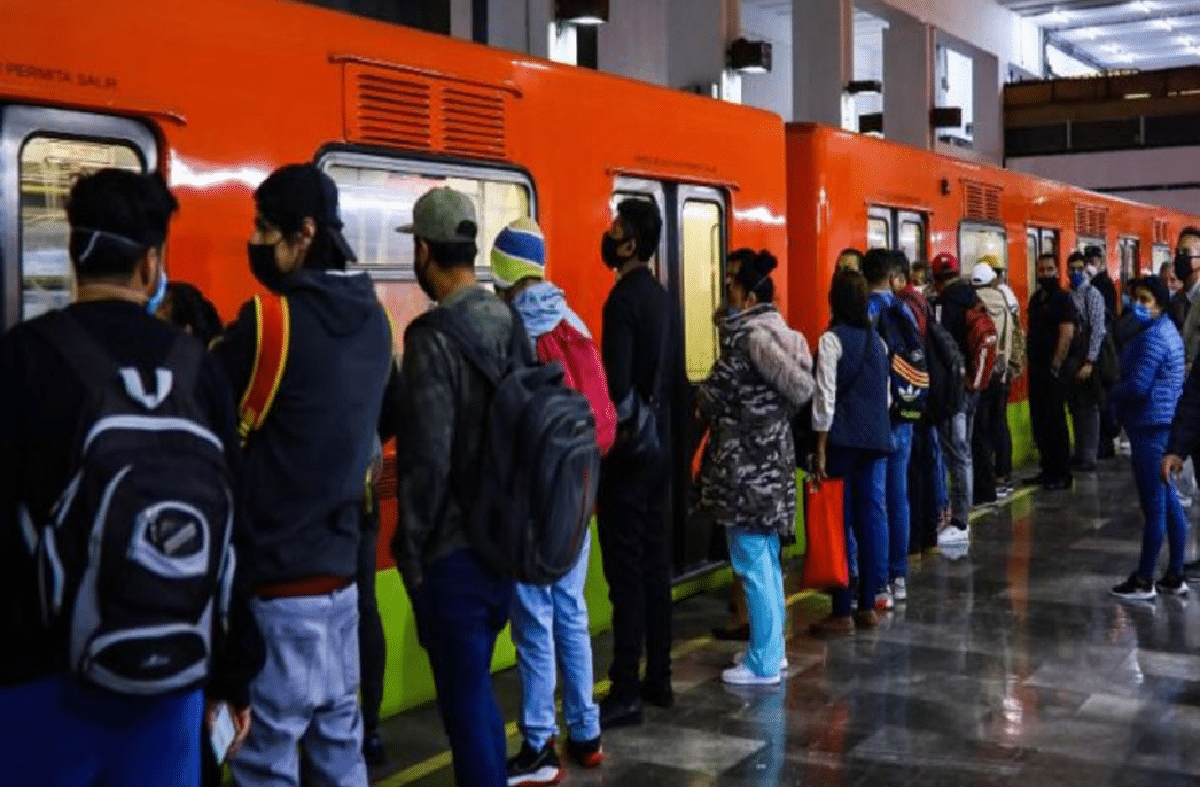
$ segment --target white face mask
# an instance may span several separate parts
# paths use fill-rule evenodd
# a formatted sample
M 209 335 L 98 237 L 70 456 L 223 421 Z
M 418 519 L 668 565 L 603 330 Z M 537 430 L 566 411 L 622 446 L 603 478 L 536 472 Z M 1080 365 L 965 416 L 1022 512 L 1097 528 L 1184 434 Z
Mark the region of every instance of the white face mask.
M 1084 271 L 1088 278 L 1091 279 L 1097 275 L 1099 271 L 1097 267 L 1093 265 L 1086 266 Z

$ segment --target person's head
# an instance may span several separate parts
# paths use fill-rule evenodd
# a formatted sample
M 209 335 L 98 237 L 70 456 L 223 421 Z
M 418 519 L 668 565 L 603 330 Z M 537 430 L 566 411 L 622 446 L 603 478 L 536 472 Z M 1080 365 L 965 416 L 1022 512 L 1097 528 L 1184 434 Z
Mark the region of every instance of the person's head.
M 1051 291 L 1060 286 L 1058 257 L 1055 253 L 1045 252 L 1038 257 L 1036 264 L 1036 273 L 1039 285 L 1042 290 Z
M 929 266 L 928 262 L 918 260 L 911 263 L 907 275 L 907 283 L 915 289 L 921 292 L 929 280 Z
M 841 251 L 836 259 L 835 268 L 835 272 L 848 271 L 852 271 L 857 272 L 861 271 L 864 254 L 856 248 L 846 248 Z
M 1170 302 L 1168 289 L 1162 279 L 1156 276 L 1147 276 L 1138 279 L 1130 284 L 1130 292 L 1133 303 L 1133 313 L 1144 322 L 1159 318 Z
M 473 202 L 465 195 L 448 187 L 437 187 L 426 192 L 414 203 L 412 223 L 398 228 L 398 232 L 411 234 L 413 238 L 414 272 L 422 289 L 431 300 L 439 302 L 459 285 L 474 281 L 474 264 L 477 253 L 476 237 L 478 232 L 476 212 Z
M 214 305 L 192 284 L 172 281 L 168 284 L 163 302 L 157 312 L 158 318 L 173 325 L 195 336 L 207 347 L 216 336 L 222 332 L 222 322 Z
M 1169 261 L 1163 261 L 1159 270 L 1159 276 L 1166 286 L 1171 295 L 1177 294 L 1183 287 L 1183 282 L 1176 276 L 1173 263 Z
M 1084 272 L 1089 278 L 1094 277 L 1100 272 L 1104 271 L 1103 260 L 1103 252 L 1102 248 L 1096 245 L 1089 245 L 1085 247 L 1083 255 L 1086 262 Z
M 546 257 L 544 236 L 536 221 L 528 217 L 522 217 L 508 224 L 497 236 L 491 251 L 491 262 L 492 280 L 498 294 L 508 302 L 530 285 L 544 280 Z
M 939 287 L 944 284 L 960 277 L 960 267 L 957 257 L 950 253 L 944 252 L 937 254 L 931 263 L 931 271 L 935 285 Z
M 736 260 L 739 264 L 737 271 L 731 275 L 729 283 L 729 298 L 731 307 L 740 311 L 751 308 L 760 303 L 774 303 L 775 287 L 770 274 L 776 267 L 778 262 L 775 256 L 768 251 L 739 250 L 730 255 L 729 261 Z
M 997 285 L 998 281 L 998 276 L 995 270 L 986 262 L 980 261 L 973 269 L 971 280 L 971 284 L 976 287 L 993 287 Z
M 861 272 L 871 290 L 887 287 L 893 263 L 892 255 L 889 250 L 881 248 L 871 248 L 864 254 L 861 266 Z
M 1179 234 L 1174 262 L 1174 268 L 1177 278 L 1183 283 L 1185 288 L 1190 289 L 1200 280 L 1200 229 L 1190 226 L 1184 228 Z
M 1068 257 L 1067 264 L 1068 275 L 1067 276 L 1070 284 L 1073 289 L 1078 287 L 1087 281 L 1088 276 L 1086 270 L 1088 265 L 1086 257 L 1083 253 L 1077 250 L 1072 252 Z
M 79 178 L 71 188 L 65 205 L 70 232 L 68 251 L 79 287 L 103 287 L 128 299 L 144 302 L 153 314 L 161 303 L 167 284 L 162 254 L 171 218 L 178 209 L 178 203 L 159 173 L 143 174 L 112 168 L 107 168 Z
M 619 203 L 609 227 L 602 237 L 601 259 L 609 269 L 619 270 L 630 266 L 648 263 L 658 249 L 662 231 L 662 218 L 658 208 L 652 201 L 638 198 L 627 198 Z
M 841 271 L 834 275 L 830 291 L 829 299 L 833 323 L 863 328 L 869 327 L 868 304 L 868 289 L 866 281 L 858 271 Z
M 256 214 L 248 248 L 251 272 L 267 288 L 277 292 L 285 278 L 302 268 L 321 270 L 343 269 L 347 263 L 356 261 L 355 255 L 342 233 L 343 224 L 338 212 L 338 192 L 333 180 L 313 164 L 289 164 L 272 172 L 255 191 Z

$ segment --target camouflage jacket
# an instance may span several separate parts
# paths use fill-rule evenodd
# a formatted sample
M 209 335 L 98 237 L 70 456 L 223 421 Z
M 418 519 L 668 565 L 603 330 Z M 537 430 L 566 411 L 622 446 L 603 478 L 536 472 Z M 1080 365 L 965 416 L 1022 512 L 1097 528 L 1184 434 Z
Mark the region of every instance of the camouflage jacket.
M 711 420 L 710 436 L 701 476 L 701 503 L 711 509 L 718 524 L 735 528 L 778 533 L 785 542 L 792 540 L 796 506 L 795 457 L 790 418 L 812 396 L 814 387 L 811 354 L 802 333 L 789 329 L 775 306 L 764 303 L 719 322 L 722 353 L 708 378 L 699 387 L 698 400 L 702 413 Z

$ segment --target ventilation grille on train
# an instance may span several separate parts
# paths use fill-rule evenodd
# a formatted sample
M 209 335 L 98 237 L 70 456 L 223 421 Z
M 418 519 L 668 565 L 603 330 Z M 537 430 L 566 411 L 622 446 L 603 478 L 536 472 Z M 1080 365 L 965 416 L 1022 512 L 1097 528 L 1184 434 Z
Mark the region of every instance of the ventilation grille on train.
M 966 182 L 964 187 L 965 191 L 965 217 L 968 219 L 986 221 L 1001 221 L 1000 188 L 972 182 Z
M 1157 244 L 1170 242 L 1168 235 L 1168 222 L 1165 220 L 1154 220 L 1153 225 L 1153 242 Z
M 346 136 L 351 141 L 417 151 L 443 153 L 460 157 L 499 161 L 507 157 L 506 125 L 507 97 L 502 89 L 460 84 L 448 78 L 433 77 L 380 66 L 346 63 Z
M 1107 210 L 1102 208 L 1083 206 L 1076 206 L 1076 232 L 1077 236 L 1090 238 L 1105 239 L 1107 232 Z

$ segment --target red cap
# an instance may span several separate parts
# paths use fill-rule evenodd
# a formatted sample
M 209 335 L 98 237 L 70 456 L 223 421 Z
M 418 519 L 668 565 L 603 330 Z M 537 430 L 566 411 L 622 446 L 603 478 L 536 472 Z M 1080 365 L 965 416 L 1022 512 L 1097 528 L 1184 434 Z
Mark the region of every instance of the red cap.
M 950 275 L 956 275 L 960 273 L 959 263 L 956 257 L 949 253 L 944 252 L 939 254 L 931 261 L 931 270 L 935 278 Z

